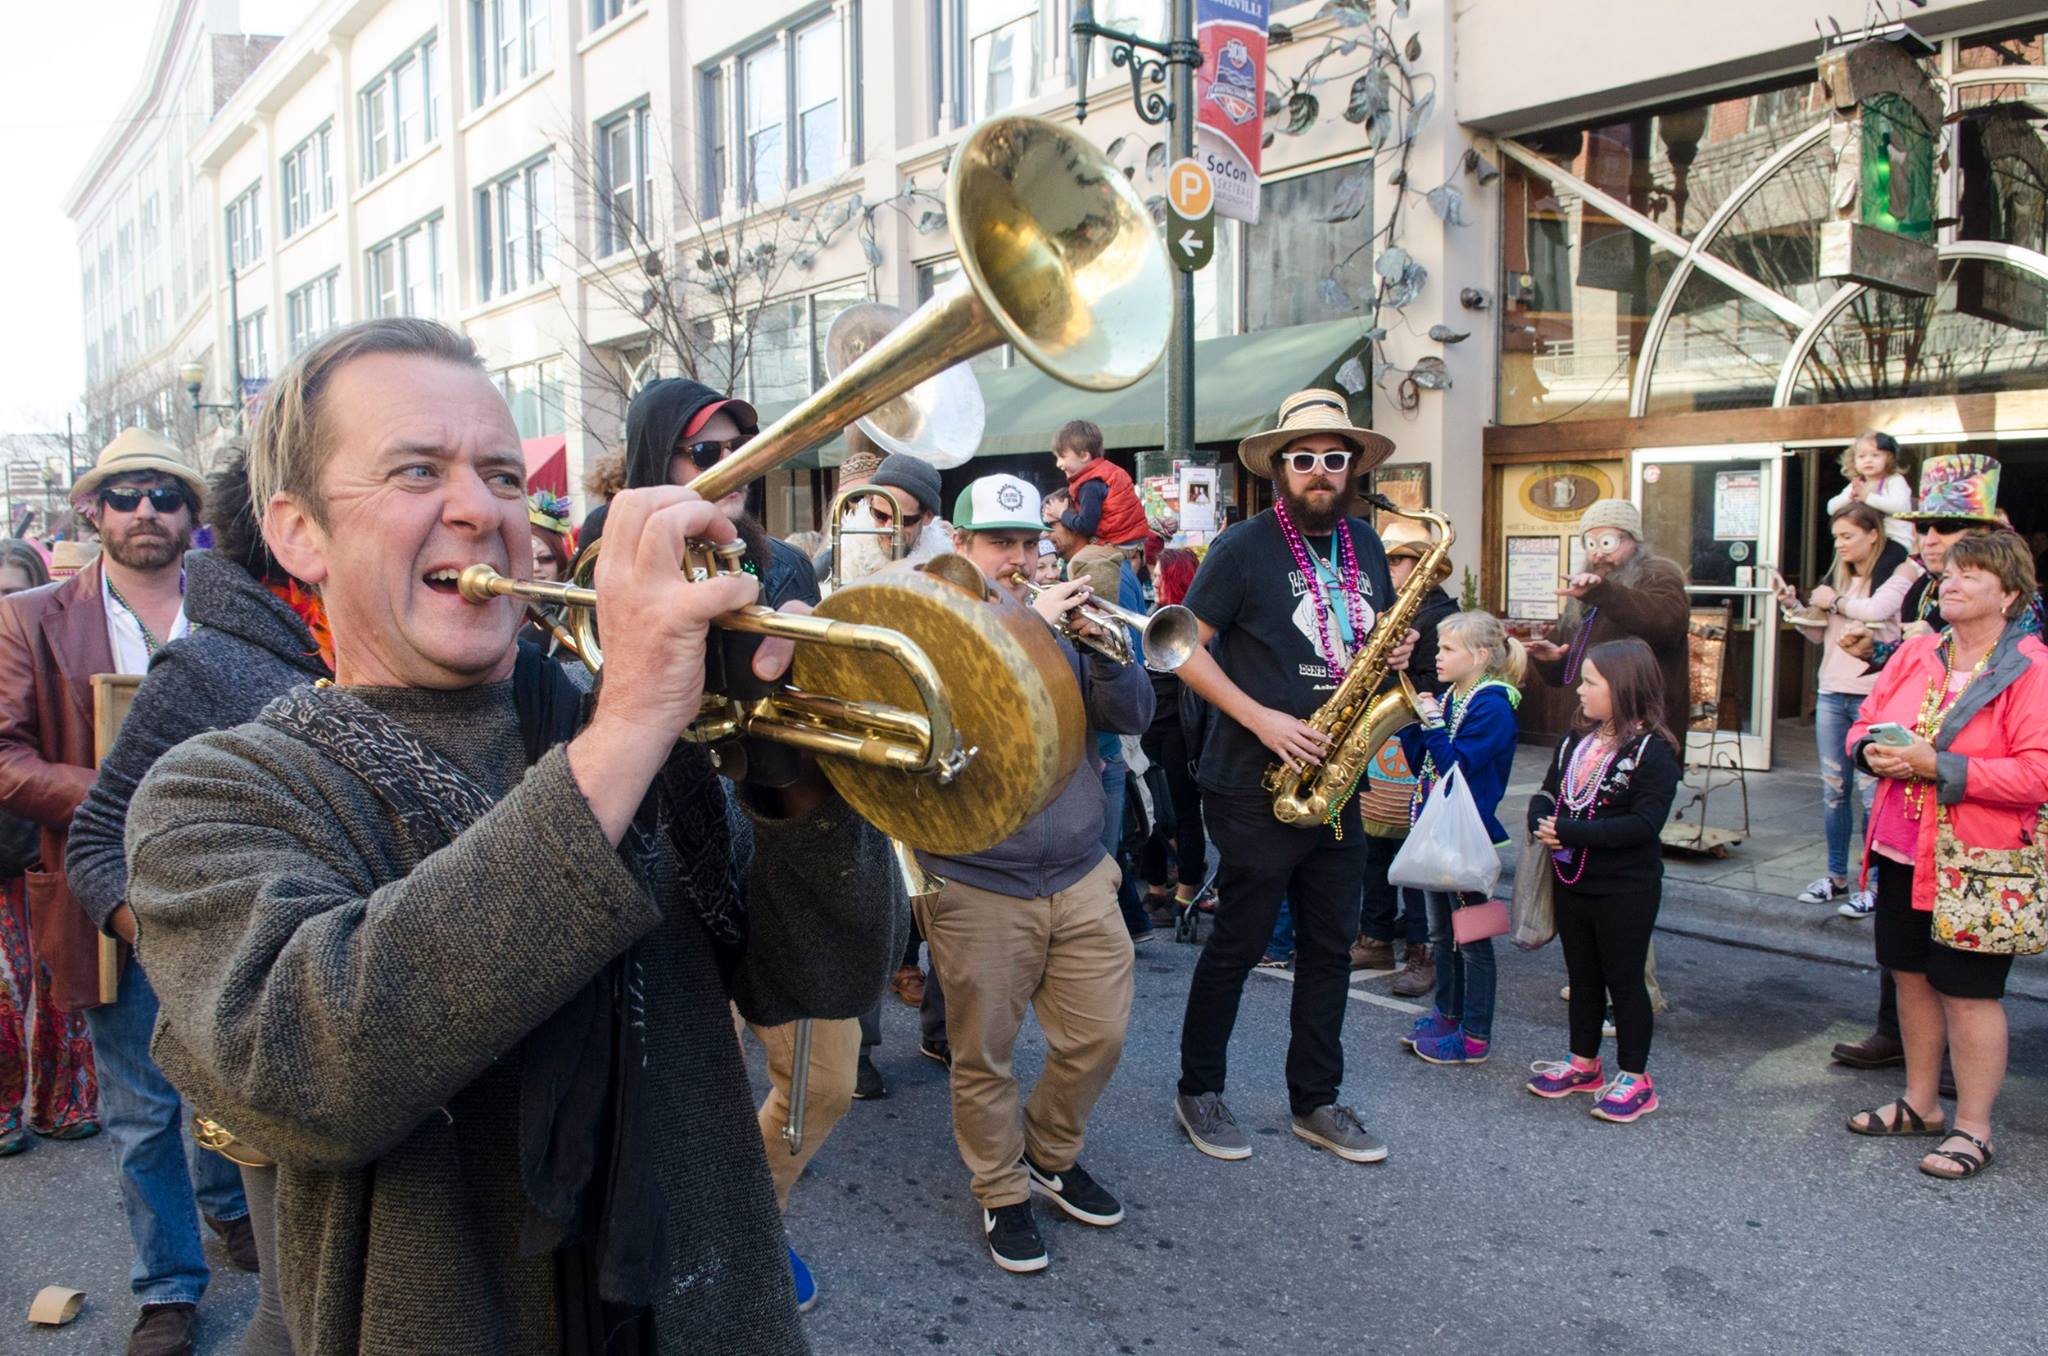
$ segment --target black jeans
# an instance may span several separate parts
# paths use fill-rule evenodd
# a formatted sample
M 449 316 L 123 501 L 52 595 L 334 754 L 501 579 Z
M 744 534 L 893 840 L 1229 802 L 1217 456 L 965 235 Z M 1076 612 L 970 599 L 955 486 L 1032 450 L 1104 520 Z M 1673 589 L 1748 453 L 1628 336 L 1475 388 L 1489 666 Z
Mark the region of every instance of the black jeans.
M 1563 949 L 1571 990 L 1569 1016 L 1571 1054 L 1585 1059 L 1598 1058 L 1602 1045 L 1602 1027 L 1607 1003 L 1613 1004 L 1616 1031 L 1617 1063 L 1622 1072 L 1644 1073 L 1652 1037 L 1653 1011 L 1644 973 L 1661 895 L 1661 881 L 1647 890 L 1588 896 L 1557 882 L 1553 894 L 1556 932 Z
M 1341 840 L 1330 827 L 1294 828 L 1277 822 L 1266 795 L 1226 795 L 1210 792 L 1204 797 L 1209 831 L 1219 848 L 1218 902 L 1213 928 L 1194 970 L 1184 1015 L 1179 1090 L 1190 1097 L 1225 1090 L 1227 1048 L 1247 975 L 1264 953 L 1283 897 L 1292 909 L 1297 940 L 1286 1073 L 1291 1109 L 1299 1116 L 1336 1101 L 1343 1070 L 1341 1032 L 1348 996 L 1350 944 L 1357 934 L 1366 843 L 1353 802 L 1344 813 Z
M 1401 838 L 1370 837 L 1367 842 L 1360 935 L 1391 943 L 1397 935 L 1410 944 L 1428 943 L 1427 913 L 1422 892 L 1395 888 L 1388 881 L 1389 867 L 1405 841 Z
M 1154 765 L 1146 778 L 1153 791 L 1158 827 L 1145 846 L 1141 871 L 1149 885 L 1164 887 L 1168 882 L 1168 845 L 1179 887 L 1191 893 L 1198 889 L 1205 879 L 1207 846 L 1202 815 L 1202 793 L 1190 770 L 1184 731 L 1178 722 L 1155 726 L 1141 738 L 1141 746 Z M 1158 790 L 1163 781 L 1166 794 L 1163 805 Z

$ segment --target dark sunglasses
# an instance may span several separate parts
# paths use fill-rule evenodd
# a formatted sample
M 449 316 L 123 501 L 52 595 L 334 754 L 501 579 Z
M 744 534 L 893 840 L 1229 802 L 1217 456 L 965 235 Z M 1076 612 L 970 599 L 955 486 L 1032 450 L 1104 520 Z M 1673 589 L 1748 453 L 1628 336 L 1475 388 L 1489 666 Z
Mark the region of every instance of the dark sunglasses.
M 188 506 L 188 496 L 181 487 L 161 486 L 144 490 L 137 488 L 107 488 L 100 492 L 99 501 L 102 506 L 123 513 L 134 513 L 145 496 L 158 514 L 168 516 Z
M 1320 467 L 1324 471 L 1338 474 L 1347 468 L 1353 456 L 1351 452 L 1341 449 L 1321 452 L 1305 451 L 1293 451 L 1284 454 L 1288 466 L 1298 474 L 1306 474 Z
M 753 435 L 749 433 L 743 433 L 731 439 L 698 441 L 683 444 L 681 449 L 699 469 L 709 469 L 727 455 L 748 443 Z
M 1946 535 L 1952 535 L 1988 527 L 1985 523 L 1968 519 L 1931 519 L 1921 522 L 1920 527 L 1923 532 L 1934 532 Z

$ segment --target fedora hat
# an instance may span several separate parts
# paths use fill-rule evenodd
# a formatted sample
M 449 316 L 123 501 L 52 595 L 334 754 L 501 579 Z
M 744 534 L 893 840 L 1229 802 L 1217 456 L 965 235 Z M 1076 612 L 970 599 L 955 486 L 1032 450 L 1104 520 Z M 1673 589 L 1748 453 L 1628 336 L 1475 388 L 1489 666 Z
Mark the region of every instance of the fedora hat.
M 99 453 L 93 468 L 75 482 L 71 498 L 80 502 L 92 500 L 106 481 L 115 476 L 131 473 L 154 472 L 176 478 L 192 497 L 195 516 L 204 499 L 205 484 L 195 470 L 180 457 L 175 446 L 156 433 L 142 427 L 131 427 L 121 431 Z
M 1395 450 L 1393 442 L 1383 435 L 1352 425 L 1346 398 L 1337 392 L 1324 389 L 1309 389 L 1293 393 L 1280 404 L 1277 427 L 1244 439 L 1239 446 L 1240 461 L 1254 474 L 1267 479 L 1276 479 L 1275 456 L 1297 439 L 1319 433 L 1335 434 L 1351 444 L 1358 451 L 1350 470 L 1353 478 L 1368 472 L 1386 460 Z

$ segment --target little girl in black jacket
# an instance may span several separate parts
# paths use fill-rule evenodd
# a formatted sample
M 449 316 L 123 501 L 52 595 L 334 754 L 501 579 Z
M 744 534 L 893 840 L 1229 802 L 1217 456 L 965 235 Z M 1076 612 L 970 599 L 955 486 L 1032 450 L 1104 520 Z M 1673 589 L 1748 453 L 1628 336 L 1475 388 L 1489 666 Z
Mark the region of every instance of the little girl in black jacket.
M 1564 951 L 1570 984 L 1570 1060 L 1562 1063 L 1538 1062 L 1527 1088 L 1540 1097 L 1561 1098 L 1580 1092 L 1595 1094 L 1594 1117 L 1628 1123 L 1658 1108 L 1656 1092 L 1646 1071 L 1653 1017 L 1644 970 L 1661 894 L 1661 835 L 1681 776 L 1674 737 L 1662 726 L 1662 675 L 1651 649 L 1639 639 L 1629 638 L 1596 645 L 1584 654 L 1579 680 L 1581 722 L 1562 740 L 1540 791 L 1530 802 L 1529 829 L 1548 848 L 1557 935 Z M 1612 1002 L 1619 1073 L 1603 1085 L 1600 1055 L 1605 1007 Z

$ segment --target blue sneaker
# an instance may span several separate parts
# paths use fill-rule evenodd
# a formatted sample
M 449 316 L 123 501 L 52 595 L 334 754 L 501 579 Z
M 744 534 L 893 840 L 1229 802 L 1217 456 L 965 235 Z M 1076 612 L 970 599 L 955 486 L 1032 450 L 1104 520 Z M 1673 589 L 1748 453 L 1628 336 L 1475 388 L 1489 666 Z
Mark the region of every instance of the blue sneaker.
M 1421 1042 L 1438 1040 L 1459 1031 L 1459 1021 L 1444 1016 L 1433 1008 L 1429 1013 L 1415 1021 L 1410 1031 L 1400 1038 L 1400 1044 L 1413 1049 Z
M 790 1247 L 786 1245 L 788 1258 L 796 1293 L 798 1312 L 809 1312 L 818 1303 L 818 1290 L 813 1274 L 801 1257 Z
M 1474 1064 L 1486 1062 L 1489 1054 L 1488 1042 L 1470 1040 L 1458 1029 L 1440 1037 L 1416 1041 L 1411 1048 L 1418 1057 L 1433 1064 Z

